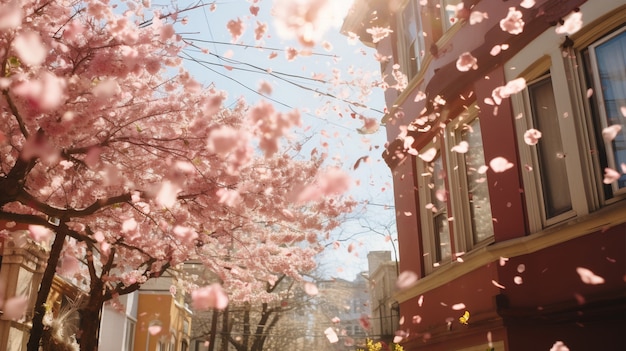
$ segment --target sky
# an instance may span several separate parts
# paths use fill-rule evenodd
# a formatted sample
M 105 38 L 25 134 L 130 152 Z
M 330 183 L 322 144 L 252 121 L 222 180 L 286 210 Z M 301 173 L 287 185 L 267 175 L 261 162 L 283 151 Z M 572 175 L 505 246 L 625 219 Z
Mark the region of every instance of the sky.
M 359 81 L 369 82 L 380 79 L 379 64 L 374 58 L 375 51 L 359 42 L 351 42 L 347 36 L 340 34 L 340 26 L 352 1 L 330 1 L 336 7 L 326 12 L 330 16 L 320 25 L 324 30 L 317 32 L 317 43 L 326 43 L 312 47 L 310 56 L 302 54 L 303 47 L 295 39 L 277 35 L 281 25 L 271 15 L 273 11 L 281 11 L 297 0 L 258 0 L 255 5 L 259 7 L 258 16 L 253 16 L 250 11 L 251 2 L 243 0 L 206 1 L 206 7 L 186 12 L 187 24 L 178 28 L 179 33 L 197 47 L 190 46 L 186 51 L 189 55 L 185 64 L 196 80 L 205 85 L 228 91 L 227 105 L 232 105 L 242 98 L 251 105 L 262 99 L 270 99 L 276 108 L 284 111 L 300 109 L 304 127 L 293 131 L 293 137 L 299 140 L 307 139 L 302 154 L 308 156 L 307 150 L 326 148 L 332 162 L 340 162 L 356 181 L 350 193 L 356 199 L 370 204 L 360 207 L 333 235 L 339 246 L 331 245 L 320 257 L 320 269 L 325 279 L 335 277 L 350 280 L 367 268 L 367 251 L 394 250 L 386 235 L 396 236 L 390 172 L 381 156 L 386 138 L 383 127 L 373 134 L 362 135 L 356 130 L 364 125 L 359 116 L 380 120 L 383 116 L 384 104 L 383 90 L 375 88 L 367 95 L 366 108 L 352 105 L 344 101 L 358 101 L 363 93 Z M 243 34 L 234 43 L 227 27 L 228 21 L 238 19 L 244 26 Z M 268 25 L 267 34 L 260 40 L 255 40 L 255 28 L 258 22 Z M 263 81 L 271 86 L 271 93 L 263 97 L 258 92 Z M 285 51 L 289 46 L 301 52 L 290 62 Z M 358 160 L 367 156 L 369 160 L 354 167 Z M 328 83 L 316 82 L 313 77 L 320 78 Z

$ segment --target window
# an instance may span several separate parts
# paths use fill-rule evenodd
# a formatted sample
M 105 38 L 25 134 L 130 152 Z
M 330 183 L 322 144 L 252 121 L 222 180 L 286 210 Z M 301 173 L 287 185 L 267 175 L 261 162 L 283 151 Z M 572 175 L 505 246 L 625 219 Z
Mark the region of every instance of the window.
M 125 342 L 125 350 L 127 351 L 131 351 L 134 349 L 135 327 L 136 322 L 130 319 L 126 320 Z
M 490 199 L 485 171 L 485 162 L 480 121 L 478 117 L 476 105 L 472 104 L 467 110 L 448 124 L 444 137 L 439 141 L 440 149 L 434 143 L 421 150 L 417 163 L 420 211 L 425 270 L 428 274 L 438 267 L 455 259 L 457 254 L 471 250 L 476 247 L 487 244 L 492 241 L 494 233 Z M 444 155 L 442 150 L 447 150 Z
M 593 93 L 591 101 L 591 108 L 596 135 L 597 145 L 600 167 L 602 171 L 608 167 L 620 171 L 621 165 L 626 164 L 626 120 L 621 109 L 626 107 L 626 31 L 623 26 L 620 30 L 597 41 L 582 52 L 587 87 L 592 89 Z M 626 174 L 622 174 L 616 182 L 604 186 L 604 197 L 608 199 L 616 193 L 626 193 Z M 604 140 L 601 131 L 610 126 L 620 126 L 621 130 L 613 140 Z
M 542 208 L 544 218 L 548 221 L 553 218 L 566 213 L 572 209 L 572 205 L 565 159 L 565 150 L 562 140 L 559 123 L 559 117 L 556 106 L 551 77 L 547 74 L 528 85 L 527 93 L 528 109 L 529 115 L 532 120 L 532 128 L 539 130 L 543 135 L 534 149 L 533 158 L 538 167 L 535 174 L 538 178 L 537 183 L 541 189 Z
M 418 182 L 420 198 L 420 210 L 422 214 L 422 238 L 424 249 L 424 259 L 426 271 L 429 272 L 435 267 L 439 266 L 450 258 L 452 251 L 447 206 L 446 175 L 440 150 L 436 150 L 432 145 L 420 151 L 420 155 L 428 155 L 435 154 L 430 161 L 427 156 L 423 157 L 428 160 L 418 159 Z
M 423 31 L 421 22 L 421 18 L 417 1 L 408 1 L 398 20 L 398 49 L 400 57 L 399 63 L 401 67 L 402 72 L 406 74 L 409 80 L 417 75 L 421 64 L 421 60 L 424 54 L 424 44 Z
M 481 129 L 479 119 L 473 111 L 477 111 L 474 104 L 468 110 L 473 112 L 464 114 L 448 125 L 448 130 L 450 137 L 446 144 L 446 150 L 452 150 L 457 145 L 467 146 L 467 150 L 454 151 L 450 153 L 451 163 L 450 169 L 455 170 L 451 178 L 451 201 L 453 202 L 455 234 L 457 238 L 455 248 L 456 252 L 465 252 L 478 245 L 485 243 L 493 237 L 493 221 L 487 180 L 485 173 L 485 163 Z
M 524 170 L 522 174 L 530 231 L 532 233 L 576 217 L 584 216 L 603 207 L 626 198 L 626 176 L 622 170 L 622 164 L 626 164 L 626 119 L 622 114 L 622 107 L 626 105 L 626 31 L 623 27 L 596 38 L 597 28 L 582 35 L 574 41 L 574 47 L 564 54 L 555 41 L 554 32 L 546 31 L 523 49 L 504 66 L 508 81 L 517 78 L 515 67 L 528 82 L 524 92 L 511 97 L 514 114 L 520 117 L 516 120 L 520 158 Z M 541 131 L 541 137 L 535 145 L 525 144 L 524 135 L 531 128 Z M 603 181 L 606 168 L 611 168 L 622 174 L 618 180 L 605 185 Z M 608 127 L 619 130 L 615 138 L 605 139 L 602 132 Z M 548 55 L 539 58 L 539 53 Z

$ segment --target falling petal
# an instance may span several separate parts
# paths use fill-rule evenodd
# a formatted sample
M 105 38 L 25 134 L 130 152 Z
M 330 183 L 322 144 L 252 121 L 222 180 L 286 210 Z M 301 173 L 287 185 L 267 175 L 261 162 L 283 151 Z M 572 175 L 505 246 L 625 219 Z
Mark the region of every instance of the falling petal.
M 590 98 L 593 94 L 593 89 L 591 88 L 590 87 L 587 91 L 587 95 L 586 93 L 587 98 Z
M 225 309 L 228 305 L 228 297 L 219 283 L 214 283 L 210 285 L 197 289 L 191 292 L 192 301 L 194 308 L 200 310 L 207 310 L 213 308 L 221 310 Z
M 148 331 L 150 334 L 150 335 L 154 336 L 160 333 L 162 329 L 162 326 L 160 325 L 153 325 L 148 327 Z
M 542 137 L 542 133 L 539 131 L 535 129 L 528 129 L 524 134 L 524 140 L 527 145 L 536 145 L 541 137 Z
M 335 331 L 332 327 L 328 327 L 324 332 L 324 333 L 331 344 L 332 343 L 337 343 L 339 340 L 337 335 Z
M 620 109 L 621 113 L 623 117 L 626 117 L 626 106 L 621 106 Z
M 595 285 L 602 284 L 606 281 L 601 277 L 595 274 L 590 270 L 586 268 L 582 267 L 577 267 L 576 270 L 584 284 Z
M 457 60 L 456 63 L 456 67 L 459 71 L 464 72 L 466 72 L 472 69 L 475 70 L 478 68 L 477 63 L 477 59 L 468 52 L 464 52 L 466 53 L 461 54 Z
M 417 324 L 421 323 L 422 317 L 418 315 L 414 315 L 412 318 L 412 322 L 413 324 Z
M 513 278 L 515 284 L 520 285 L 524 282 L 523 281 L 522 277 L 518 276 L 515 276 L 514 279 Z
M 415 273 L 411 271 L 405 271 L 401 272 L 396 281 L 396 288 L 402 290 L 402 289 L 406 289 L 416 284 L 418 280 L 418 275 Z
M 314 296 L 318 294 L 319 292 L 319 291 L 317 287 L 314 283 L 309 282 L 305 282 L 304 284 L 304 288 L 307 295 Z
M 418 299 L 418 305 L 421 307 L 423 305 L 424 297 L 425 296 L 421 295 L 420 296 Z
M 514 164 L 508 161 L 506 158 L 502 157 L 494 157 L 489 163 L 489 164 L 491 168 L 494 172 L 499 173 L 503 172 L 514 167 Z
M 463 154 L 469 151 L 469 146 L 468 142 L 464 141 L 461 141 L 459 144 L 452 147 L 451 151 Z
M 613 169 L 606 167 L 603 181 L 604 184 L 610 184 L 616 181 L 621 177 L 620 173 Z
M 532 8 L 535 4 L 535 0 L 522 0 L 522 2 L 520 4 L 521 7 L 528 9 Z
M 562 25 L 558 25 L 555 30 L 557 34 L 571 35 L 577 32 L 581 29 L 583 25 L 582 16 L 582 10 L 577 12 L 573 12 L 565 17 Z
M 561 341 L 557 341 L 551 348 L 549 351 L 569 351 L 569 348 Z
M 610 142 L 615 139 L 618 133 L 622 130 L 622 126 L 618 124 L 615 124 L 603 129 L 602 131 L 602 135 L 605 142 Z
M 28 306 L 28 298 L 24 296 L 17 296 L 19 297 L 14 297 L 7 299 L 3 306 L 3 310 L 2 319 L 11 320 L 17 320 L 21 318 L 24 314 Z
M 505 286 L 501 285 L 501 284 L 494 280 L 492 280 L 492 284 L 497 287 L 501 289 L 506 289 Z
M 454 304 L 452 307 L 453 310 L 462 310 L 466 308 L 465 304 L 463 303 L 456 303 L 458 304 Z
M 423 161 L 428 163 L 429 162 L 433 161 L 434 159 L 437 155 L 437 149 L 435 148 L 431 148 L 420 154 L 419 156 Z

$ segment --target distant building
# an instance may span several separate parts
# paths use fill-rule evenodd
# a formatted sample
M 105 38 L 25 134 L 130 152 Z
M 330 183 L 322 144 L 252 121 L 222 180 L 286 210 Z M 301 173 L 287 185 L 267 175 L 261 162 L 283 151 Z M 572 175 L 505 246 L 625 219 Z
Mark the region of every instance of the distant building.
M 373 251 L 368 253 L 368 277 L 370 292 L 370 302 L 371 314 L 370 319 L 372 327 L 371 338 L 375 340 L 381 340 L 387 343 L 392 341 L 395 333 L 399 328 L 399 306 L 393 295 L 395 291 L 395 282 L 397 278 L 398 263 L 391 260 L 391 251 Z
M 624 287 L 626 262 L 626 6 L 622 0 L 545 0 L 521 1 L 485 0 L 356 0 L 342 31 L 356 33 L 362 42 L 377 49 L 381 62 L 381 72 L 391 87 L 384 92 L 388 111 L 384 118 L 389 144 L 383 156 L 392 170 L 399 243 L 400 271 L 414 271 L 420 278 L 417 284 L 396 294 L 409 336 L 403 342 L 404 350 L 548 350 L 560 341 L 571 350 L 626 349 L 626 298 Z M 378 27 L 392 30 L 374 38 Z

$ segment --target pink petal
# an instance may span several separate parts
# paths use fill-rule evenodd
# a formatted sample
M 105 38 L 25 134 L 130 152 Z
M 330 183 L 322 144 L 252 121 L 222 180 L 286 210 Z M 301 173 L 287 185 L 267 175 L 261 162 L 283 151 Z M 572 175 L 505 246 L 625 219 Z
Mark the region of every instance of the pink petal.
M 336 333 L 332 327 L 328 327 L 324 332 L 324 333 L 331 344 L 333 343 L 337 343 L 339 341 L 338 337 Z
M 400 273 L 401 274 L 397 277 L 396 284 L 396 288 L 402 290 L 402 289 L 406 289 L 416 284 L 419 278 L 417 274 L 411 271 L 404 271 Z
M 434 159 L 437 155 L 437 149 L 435 148 L 431 148 L 429 149 L 423 153 L 422 152 L 419 156 L 423 161 L 428 163 L 429 162 L 433 161 Z
M 421 306 L 423 305 L 424 297 L 425 296 L 421 295 L 420 296 L 418 299 L 418 306 L 422 307 Z
M 496 281 L 494 280 L 492 280 L 492 284 L 497 287 L 501 289 L 506 289 L 505 286 L 504 286 Z
M 461 54 L 457 60 L 456 63 L 456 67 L 459 71 L 463 72 L 467 72 L 471 69 L 475 70 L 478 68 L 477 63 L 477 59 L 468 52 L 464 52 L 466 53 Z
M 515 284 L 520 285 L 524 282 L 523 281 L 522 277 L 518 276 L 515 276 L 514 279 L 513 278 Z
M 454 304 L 452 307 L 453 310 L 462 310 L 466 309 L 466 305 L 463 303 L 456 303 L 458 304 Z
M 14 47 L 21 61 L 27 65 L 32 66 L 39 66 L 45 61 L 47 54 L 47 50 L 41 40 L 40 35 L 32 31 L 28 31 L 17 36 L 14 40 Z
M 412 318 L 412 322 L 413 324 L 417 324 L 421 323 L 422 319 L 420 315 L 414 315 Z
M 515 35 L 522 33 L 525 22 L 522 19 L 522 13 L 514 8 L 516 7 L 510 7 L 508 13 L 506 17 L 500 21 L 500 26 L 502 30 Z
M 162 326 L 160 325 L 153 325 L 148 327 L 148 331 L 150 334 L 150 335 L 154 336 L 160 333 L 162 329 Z
M 618 124 L 614 124 L 602 130 L 602 135 L 605 142 L 610 142 L 619 134 L 622 129 L 622 126 Z
M 514 165 L 513 163 L 509 162 L 506 158 L 502 157 L 496 157 L 490 161 L 489 165 L 494 172 L 499 173 L 500 173 L 512 168 Z
M 621 113 L 623 117 L 626 117 L 626 106 L 621 106 L 620 109 Z
M 535 4 L 535 0 L 522 0 L 522 2 L 520 4 L 521 7 L 529 9 L 533 7 Z
M 602 284 L 606 281 L 601 277 L 595 274 L 590 270 L 586 268 L 582 267 L 577 267 L 576 270 L 580 277 L 583 282 L 583 283 L 591 285 L 597 285 Z
M 19 296 L 17 297 L 13 297 L 6 300 L 3 307 L 3 313 L 2 318 L 9 320 L 17 320 L 21 318 L 24 314 L 28 306 L 28 298 L 24 296 Z
M 519 264 L 517 267 L 517 271 L 518 273 L 522 273 L 524 272 L 526 268 L 524 264 Z
M 555 30 L 557 34 L 571 35 L 577 32 L 581 29 L 583 25 L 582 16 L 582 11 L 574 12 L 565 17 L 563 25 L 558 25 Z
M 469 149 L 469 144 L 465 141 L 461 141 L 459 144 L 453 147 L 452 147 L 451 151 L 456 152 L 463 154 L 466 153 Z
M 43 242 L 48 240 L 51 239 L 54 234 L 51 230 L 45 227 L 38 225 L 29 225 L 29 233 L 31 238 L 35 241 L 39 242 Z
M 191 295 L 192 299 L 192 303 L 195 309 L 202 310 L 206 310 L 214 308 L 221 310 L 225 309 L 228 305 L 228 297 L 219 283 L 214 283 L 213 284 L 194 290 Z
M 559 341 L 555 342 L 549 351 L 569 351 L 569 349 L 562 341 Z
M 621 177 L 620 173 L 613 169 L 606 167 L 603 181 L 604 184 L 610 184 L 616 181 Z
M 309 282 L 305 282 L 304 285 L 304 289 L 307 295 L 314 296 L 318 294 L 319 292 L 318 288 L 317 287 L 314 283 Z
M 336 317 L 334 317 L 331 319 L 332 323 L 337 324 L 341 322 L 341 319 L 340 318 L 335 316 Z
M 539 131 L 535 129 L 528 129 L 524 134 L 524 140 L 526 144 L 531 145 L 536 145 L 541 137 L 542 137 L 542 133 Z

